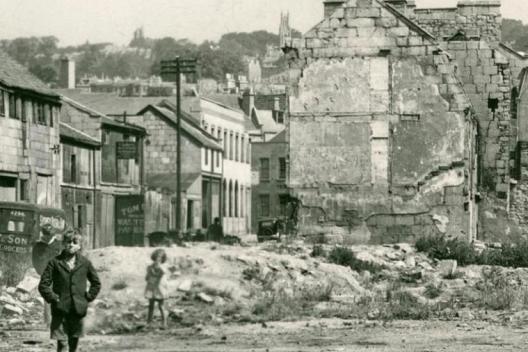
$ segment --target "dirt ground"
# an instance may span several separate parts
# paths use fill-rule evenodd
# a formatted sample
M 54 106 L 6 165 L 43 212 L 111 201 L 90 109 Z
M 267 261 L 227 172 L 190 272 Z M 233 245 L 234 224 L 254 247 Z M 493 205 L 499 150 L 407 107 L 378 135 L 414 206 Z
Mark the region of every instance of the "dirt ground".
M 528 344 L 528 326 L 507 326 L 485 322 L 399 321 L 384 323 L 332 319 L 291 322 L 272 322 L 264 324 L 236 325 L 182 329 L 171 329 L 164 331 L 154 331 L 118 336 L 104 336 L 92 335 L 84 337 L 80 351 L 188 351 L 192 352 L 247 351 L 264 352 L 281 351 L 336 351 L 368 351 L 372 352 L 415 351 L 419 352 L 454 351 L 476 352 L 481 351 L 526 351 Z M 18 331 L 7 328 L 1 333 L 0 351 L 18 351 L 22 352 L 53 351 L 55 347 L 48 338 L 48 333 L 41 329 L 33 331 Z

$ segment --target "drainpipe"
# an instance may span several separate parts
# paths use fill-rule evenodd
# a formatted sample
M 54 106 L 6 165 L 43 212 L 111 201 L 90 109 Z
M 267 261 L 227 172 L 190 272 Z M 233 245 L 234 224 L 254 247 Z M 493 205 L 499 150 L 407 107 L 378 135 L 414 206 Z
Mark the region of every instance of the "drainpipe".
M 96 247 L 96 236 L 97 232 L 96 230 L 97 226 L 96 211 L 96 200 L 97 188 L 96 177 L 97 179 L 96 170 L 96 149 L 92 149 L 92 171 L 93 175 L 92 179 L 93 185 L 93 202 L 92 200 L 93 206 L 93 249 L 97 248 Z

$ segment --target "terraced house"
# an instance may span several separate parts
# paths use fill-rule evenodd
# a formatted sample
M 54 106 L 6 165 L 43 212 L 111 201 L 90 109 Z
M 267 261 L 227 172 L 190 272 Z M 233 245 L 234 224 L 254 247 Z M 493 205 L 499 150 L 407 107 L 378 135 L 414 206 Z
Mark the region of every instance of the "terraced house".
M 61 107 L 60 97 L 11 58 L 4 53 L 0 51 L 0 128 L 2 132 L 0 139 L 1 150 L 0 157 L 0 201 L 20 201 L 59 208 L 61 204 L 60 199 L 60 176 L 61 172 L 60 163 L 59 115 Z

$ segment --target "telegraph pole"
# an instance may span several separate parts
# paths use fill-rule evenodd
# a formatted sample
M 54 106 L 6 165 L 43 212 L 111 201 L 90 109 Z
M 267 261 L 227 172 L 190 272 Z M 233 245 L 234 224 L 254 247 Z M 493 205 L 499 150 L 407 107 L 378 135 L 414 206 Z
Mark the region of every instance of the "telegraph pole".
M 181 74 L 190 74 L 195 73 L 197 59 L 182 59 L 178 57 L 172 60 L 161 60 L 161 75 L 175 75 L 176 85 L 176 113 L 177 135 L 177 154 L 176 177 L 176 230 L 179 236 L 182 230 L 181 207 L 182 206 L 181 201 Z

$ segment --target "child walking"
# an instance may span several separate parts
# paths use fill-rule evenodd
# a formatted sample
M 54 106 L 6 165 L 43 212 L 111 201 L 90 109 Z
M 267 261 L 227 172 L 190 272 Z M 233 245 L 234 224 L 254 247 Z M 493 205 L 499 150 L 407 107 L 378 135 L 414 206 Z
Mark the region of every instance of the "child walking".
M 162 249 L 156 249 L 151 256 L 153 263 L 147 267 L 145 296 L 149 301 L 147 322 L 150 326 L 152 322 L 155 306 L 157 302 L 162 320 L 162 327 L 164 330 L 167 326 L 167 322 L 164 307 L 164 301 L 167 297 L 167 286 L 166 282 L 167 278 L 167 271 L 164 265 L 167 260 L 166 252 Z
M 101 284 L 95 269 L 90 261 L 80 254 L 82 239 L 80 232 L 70 231 L 63 235 L 63 243 L 64 249 L 60 255 L 50 261 L 43 272 L 38 288 L 44 299 L 51 304 L 51 338 L 57 340 L 57 351 L 61 352 L 67 349 L 71 352 L 76 352 L 79 340 L 83 333 L 83 320 L 87 313 L 88 303 L 94 301 L 100 290 Z M 88 289 L 87 282 L 90 284 Z

